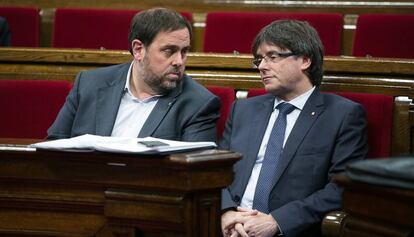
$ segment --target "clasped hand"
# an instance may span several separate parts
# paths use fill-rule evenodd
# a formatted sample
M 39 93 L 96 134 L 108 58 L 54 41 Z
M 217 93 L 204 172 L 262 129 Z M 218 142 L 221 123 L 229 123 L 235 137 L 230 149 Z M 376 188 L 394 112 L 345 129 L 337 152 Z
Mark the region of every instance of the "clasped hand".
M 223 237 L 270 237 L 276 234 L 278 227 L 276 220 L 269 214 L 267 214 L 254 210 L 247 208 L 238 207 L 236 211 L 228 211 L 223 214 L 221 218 L 222 229 Z

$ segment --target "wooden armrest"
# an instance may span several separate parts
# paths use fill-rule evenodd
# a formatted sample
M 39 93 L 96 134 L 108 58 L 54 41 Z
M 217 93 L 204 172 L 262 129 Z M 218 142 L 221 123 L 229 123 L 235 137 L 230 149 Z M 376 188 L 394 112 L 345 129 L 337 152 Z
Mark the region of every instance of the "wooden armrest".
M 322 223 L 322 232 L 323 236 L 330 237 L 339 237 L 341 234 L 342 227 L 345 221 L 344 221 L 348 214 L 342 211 L 333 211 L 324 216 Z

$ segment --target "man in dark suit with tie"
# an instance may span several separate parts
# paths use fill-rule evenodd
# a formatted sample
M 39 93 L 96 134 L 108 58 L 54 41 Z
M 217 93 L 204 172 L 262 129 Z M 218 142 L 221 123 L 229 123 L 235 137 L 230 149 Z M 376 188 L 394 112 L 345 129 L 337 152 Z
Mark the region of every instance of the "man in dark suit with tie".
M 132 19 L 128 38 L 131 53 L 133 57 L 132 62 L 122 64 L 79 73 L 71 91 L 64 105 L 53 124 L 48 131 L 48 139 L 54 139 L 65 138 L 88 134 L 107 136 L 132 137 L 144 137 L 149 136 L 166 139 L 189 141 L 215 141 L 216 137 L 215 123 L 219 116 L 220 103 L 218 98 L 188 76 L 184 74 L 185 64 L 190 47 L 191 35 L 191 25 L 183 16 L 172 10 L 161 8 L 156 8 L 140 12 Z
M 346 165 L 367 155 L 366 119 L 363 109 L 360 105 L 341 97 L 331 94 L 324 94 L 319 91 L 323 73 L 323 47 L 316 31 L 308 23 L 294 20 L 281 20 L 264 27 L 256 37 L 252 45 L 253 63 L 258 69 L 267 94 L 247 99 L 238 100 L 233 104 L 220 147 L 242 153 L 244 158 L 234 165 L 235 177 L 233 183 L 222 192 L 222 230 L 224 236 L 320 236 L 320 222 L 326 212 L 341 208 L 341 188 L 331 181 L 332 176 L 344 170 Z

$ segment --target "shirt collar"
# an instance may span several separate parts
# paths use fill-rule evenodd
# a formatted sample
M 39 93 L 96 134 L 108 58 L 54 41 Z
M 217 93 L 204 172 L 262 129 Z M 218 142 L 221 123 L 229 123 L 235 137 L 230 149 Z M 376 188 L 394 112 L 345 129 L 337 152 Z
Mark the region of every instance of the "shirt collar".
M 300 95 L 288 102 L 296 107 L 296 109 L 302 110 L 306 102 L 315 89 L 317 87 L 313 86 L 311 89 Z M 274 105 L 274 109 L 276 109 L 276 107 L 278 104 L 287 102 L 277 97 L 275 99 Z
M 130 90 L 130 82 L 132 71 L 132 66 L 133 68 L 134 61 L 132 61 L 128 70 L 126 81 L 126 83 L 124 89 L 125 94 L 128 94 L 131 99 L 140 101 L 144 102 L 148 102 L 157 99 L 163 95 L 155 95 L 147 98 L 143 100 L 140 100 L 133 95 Z

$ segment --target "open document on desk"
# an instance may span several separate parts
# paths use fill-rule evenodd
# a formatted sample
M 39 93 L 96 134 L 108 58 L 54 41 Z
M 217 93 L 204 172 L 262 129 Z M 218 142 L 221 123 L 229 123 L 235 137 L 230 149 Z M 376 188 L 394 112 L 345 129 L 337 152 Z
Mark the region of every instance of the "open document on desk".
M 198 149 L 216 148 L 216 144 L 213 142 L 186 142 L 169 140 L 150 137 L 142 138 L 109 137 L 86 134 L 81 136 L 66 139 L 62 139 L 31 144 L 30 147 L 33 147 L 37 149 L 56 150 L 65 151 L 97 151 L 117 153 L 151 154 L 167 154 Z

